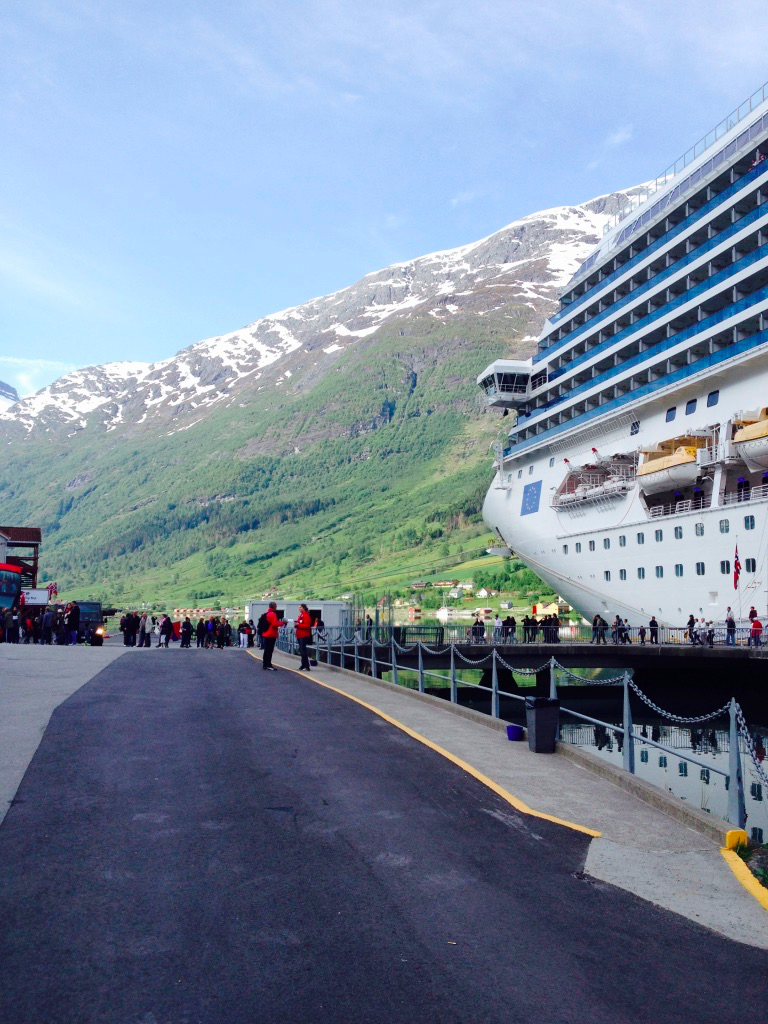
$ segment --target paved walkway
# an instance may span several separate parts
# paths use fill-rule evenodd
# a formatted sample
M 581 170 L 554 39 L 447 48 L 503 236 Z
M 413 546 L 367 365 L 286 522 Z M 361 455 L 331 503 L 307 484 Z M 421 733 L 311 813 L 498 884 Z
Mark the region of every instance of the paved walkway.
M 376 708 L 469 765 L 531 809 L 601 833 L 591 842 L 584 871 L 594 878 L 611 883 L 737 941 L 768 950 L 768 913 L 738 881 L 720 853 L 720 845 L 561 756 L 533 755 L 525 743 L 510 743 L 498 724 L 472 712 L 462 714 L 438 701 L 385 683 L 320 665 L 311 671 L 312 678 Z M 0 696 L 4 705 L 0 728 L 0 822 L 44 733 L 53 709 L 112 662 L 126 654 L 125 647 L 108 645 L 98 649 L 2 645 L 0 651 Z M 276 652 L 274 663 L 295 669 L 298 659 Z M 129 652 L 133 658 L 145 652 Z
M 458 713 L 440 700 L 380 681 L 319 665 L 308 674 L 320 681 L 375 707 L 473 767 L 534 810 L 601 833 L 591 843 L 584 871 L 593 877 L 625 889 L 657 905 L 673 911 L 737 941 L 768 950 L 768 912 L 739 882 L 721 854 L 721 843 L 698 832 L 562 756 L 533 754 L 524 742 L 508 742 L 503 725 L 473 712 Z M 276 651 L 275 664 L 296 667 L 299 659 Z
M 241 651 L 199 651 L 124 651 L 55 710 L 0 831 L 0 995 L 3 1024 L 169 1024 L 173 1021 L 239 1024 L 331 1024 L 354 1019 L 371 1024 L 522 1024 L 539 1019 L 565 1024 L 653 1024 L 687 1018 L 706 1024 L 732 1019 L 734 1006 L 759 1006 L 768 958 L 762 949 L 741 945 L 584 873 L 591 835 L 521 810 L 518 797 L 505 798 L 498 784 L 479 782 L 477 767 L 457 765 L 458 755 L 438 756 L 423 735 L 416 742 L 370 709 L 389 689 L 361 681 L 368 708 L 289 668 L 267 672 Z M 513 745 L 494 729 L 395 691 L 401 721 L 413 709 L 458 749 L 463 734 L 475 761 L 486 746 L 500 764 Z M 29 653 L 28 666 L 80 663 L 93 673 L 99 664 L 82 650 Z M 561 758 L 530 754 L 511 770 L 515 779 L 564 767 Z M 50 678 L 27 672 L 29 697 Z M 0 662 L 0 699 L 11 661 Z M 342 680 L 331 670 L 327 684 Z

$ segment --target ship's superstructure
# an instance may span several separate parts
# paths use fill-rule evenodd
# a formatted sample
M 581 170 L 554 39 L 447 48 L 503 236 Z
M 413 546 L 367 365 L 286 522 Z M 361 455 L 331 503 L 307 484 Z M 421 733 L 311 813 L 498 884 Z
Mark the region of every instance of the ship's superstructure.
M 768 590 L 768 85 L 752 97 L 649 187 L 642 203 L 620 213 L 601 242 L 573 277 L 539 340 L 537 355 L 530 361 L 497 360 L 477 378 L 490 403 L 518 414 L 507 445 L 497 451 L 495 479 L 484 502 L 484 518 L 505 544 L 585 615 L 621 616 L 637 626 L 654 614 L 661 623 L 680 624 L 690 615 L 721 621 L 730 605 L 738 617 L 753 605 L 765 616 Z

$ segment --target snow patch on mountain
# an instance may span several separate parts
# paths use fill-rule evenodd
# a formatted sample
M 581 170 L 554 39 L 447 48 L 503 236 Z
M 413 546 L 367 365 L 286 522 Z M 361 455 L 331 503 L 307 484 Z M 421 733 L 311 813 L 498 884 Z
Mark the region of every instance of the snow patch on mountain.
M 627 192 L 598 198 L 580 206 L 559 207 L 528 215 L 473 243 L 395 264 L 368 274 L 352 286 L 269 315 L 229 333 L 199 341 L 169 358 L 155 363 L 117 362 L 69 373 L 38 393 L 0 411 L 0 420 L 20 424 L 27 430 L 78 430 L 93 422 L 105 430 L 149 423 L 159 417 L 173 422 L 174 432 L 200 420 L 199 411 L 261 390 L 266 386 L 294 387 L 292 374 L 300 366 L 317 366 L 317 359 L 332 358 L 348 346 L 361 344 L 392 320 L 402 324 L 410 318 L 431 317 L 441 321 L 492 314 L 537 327 L 552 313 L 557 294 L 601 239 L 604 227 L 627 197 Z M 277 375 L 269 369 L 280 360 L 289 360 Z

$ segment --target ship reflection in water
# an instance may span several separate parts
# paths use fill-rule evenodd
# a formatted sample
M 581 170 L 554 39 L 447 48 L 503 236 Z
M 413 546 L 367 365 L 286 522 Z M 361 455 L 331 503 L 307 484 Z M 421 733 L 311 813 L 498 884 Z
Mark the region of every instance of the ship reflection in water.
M 684 759 L 685 754 L 725 772 L 729 769 L 729 734 L 726 728 L 689 728 L 671 725 L 643 724 L 636 721 L 634 727 L 636 732 L 675 751 L 665 751 L 644 742 L 640 735 L 635 738 L 635 773 L 637 777 L 669 792 L 693 806 L 724 820 L 727 818 L 728 790 L 727 778 L 715 771 Z M 568 722 L 566 709 L 561 708 L 560 740 L 582 748 L 621 769 L 623 760 L 623 735 L 621 731 L 608 729 L 603 726 Z M 768 842 L 768 793 L 756 774 L 750 755 L 742 738 L 740 750 L 747 817 L 747 833 L 752 841 L 760 843 Z M 755 733 L 754 738 L 758 758 L 764 758 L 768 743 L 768 736 Z

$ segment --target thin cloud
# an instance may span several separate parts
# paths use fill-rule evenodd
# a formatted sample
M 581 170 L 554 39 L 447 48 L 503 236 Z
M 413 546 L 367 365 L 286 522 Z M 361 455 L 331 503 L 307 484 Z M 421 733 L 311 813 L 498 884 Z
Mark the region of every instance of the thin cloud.
M 476 193 L 473 191 L 462 191 L 450 199 L 450 207 L 455 208 L 473 202 L 476 197 Z
M 632 124 L 622 127 L 610 134 L 606 137 L 603 144 L 605 148 L 614 148 L 632 140 L 634 136 Z

